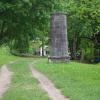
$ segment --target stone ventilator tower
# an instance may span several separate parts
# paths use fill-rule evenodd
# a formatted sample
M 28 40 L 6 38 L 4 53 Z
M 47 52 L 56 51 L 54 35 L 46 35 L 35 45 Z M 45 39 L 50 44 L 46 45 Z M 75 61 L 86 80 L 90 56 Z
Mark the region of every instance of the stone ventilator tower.
M 69 62 L 70 57 L 69 56 L 68 51 L 68 47 L 67 32 L 67 23 L 66 25 L 67 21 L 66 14 L 65 14 L 61 12 L 58 12 L 51 14 L 51 20 L 50 35 L 50 42 L 49 40 L 50 44 L 50 56 L 48 58 L 49 62 Z

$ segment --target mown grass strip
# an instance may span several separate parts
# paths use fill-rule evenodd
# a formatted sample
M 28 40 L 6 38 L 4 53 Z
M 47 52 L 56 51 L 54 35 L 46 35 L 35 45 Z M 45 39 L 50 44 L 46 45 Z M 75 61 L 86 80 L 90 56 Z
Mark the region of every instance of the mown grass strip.
M 2 99 L 3 100 L 49 100 L 49 99 L 46 93 L 41 89 L 40 88 L 38 85 L 37 79 L 36 81 L 32 76 L 30 69 L 28 67 L 28 62 L 29 64 L 28 60 L 21 60 L 23 61 L 19 61 L 11 65 L 9 66 L 11 67 L 9 67 L 12 72 L 13 72 L 13 77 L 12 75 L 13 79 L 12 77 L 12 82 L 8 90 L 4 95 Z M 31 62 L 31 59 L 30 60 Z
M 93 65 L 91 64 L 85 64 L 74 62 L 73 62 L 66 64 L 62 63 L 64 64 L 53 64 L 47 63 L 49 62 L 45 59 L 41 59 L 38 63 L 34 65 L 39 71 L 43 73 L 47 76 L 48 76 L 48 78 L 52 80 L 52 81 L 55 85 L 56 87 L 60 89 L 65 96 L 69 96 L 71 99 L 72 100 L 100 100 L 100 64 Z

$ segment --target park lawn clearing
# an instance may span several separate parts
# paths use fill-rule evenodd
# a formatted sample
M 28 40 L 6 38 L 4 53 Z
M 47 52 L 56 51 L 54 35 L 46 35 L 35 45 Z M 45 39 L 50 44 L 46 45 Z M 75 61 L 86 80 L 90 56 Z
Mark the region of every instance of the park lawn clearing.
M 45 74 L 55 85 L 56 87 L 60 89 L 65 96 L 70 98 L 72 100 L 100 100 L 100 64 L 93 65 L 89 64 L 85 64 L 74 62 L 72 62 L 67 64 L 61 63 L 63 64 L 58 63 L 60 64 L 53 64 L 47 63 L 49 62 L 45 59 L 41 59 L 39 62 L 34 65 L 36 69 L 37 69 L 41 72 Z
M 0 50 L 0 65 L 8 63 L 12 61 L 16 61 L 17 60 L 21 58 L 19 57 L 14 56 L 9 53 L 9 49 L 6 47 L 1 47 Z
M 13 72 L 12 79 L 12 81 L 9 88 L 3 96 L 1 100 L 49 100 L 49 98 L 45 92 L 41 89 L 40 88 L 38 85 L 39 84 L 37 80 L 32 77 L 32 74 L 28 66 L 29 63 L 33 60 L 35 59 L 24 59 L 20 61 L 18 61 L 16 62 L 10 65 L 9 64 L 9 69 Z

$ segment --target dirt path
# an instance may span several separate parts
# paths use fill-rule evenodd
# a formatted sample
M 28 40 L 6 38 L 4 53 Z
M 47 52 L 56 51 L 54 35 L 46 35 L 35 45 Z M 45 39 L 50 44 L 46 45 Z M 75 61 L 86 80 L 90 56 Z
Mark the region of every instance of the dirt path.
M 55 88 L 54 84 L 44 75 L 38 71 L 34 68 L 33 69 L 31 64 L 30 67 L 31 71 L 32 70 L 33 77 L 37 79 L 40 83 L 40 87 L 45 90 L 48 94 L 48 95 L 51 99 L 52 100 L 70 100 L 67 98 L 65 98 L 57 88 Z
M 6 65 L 3 65 L 0 70 L 0 99 L 1 97 L 6 91 L 7 90 L 11 80 L 11 72 L 8 70 Z

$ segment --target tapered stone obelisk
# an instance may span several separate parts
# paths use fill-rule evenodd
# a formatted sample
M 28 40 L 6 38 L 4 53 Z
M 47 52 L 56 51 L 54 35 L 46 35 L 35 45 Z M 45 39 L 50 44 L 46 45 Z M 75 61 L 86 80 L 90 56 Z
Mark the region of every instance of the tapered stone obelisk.
M 68 48 L 67 32 L 67 21 L 66 14 L 65 14 L 61 12 L 55 12 L 57 13 L 52 13 L 51 16 L 51 23 L 50 27 L 51 25 L 50 30 L 50 42 L 49 40 L 50 44 L 50 56 L 48 58 L 50 63 L 51 62 L 67 62 L 69 61 Z

